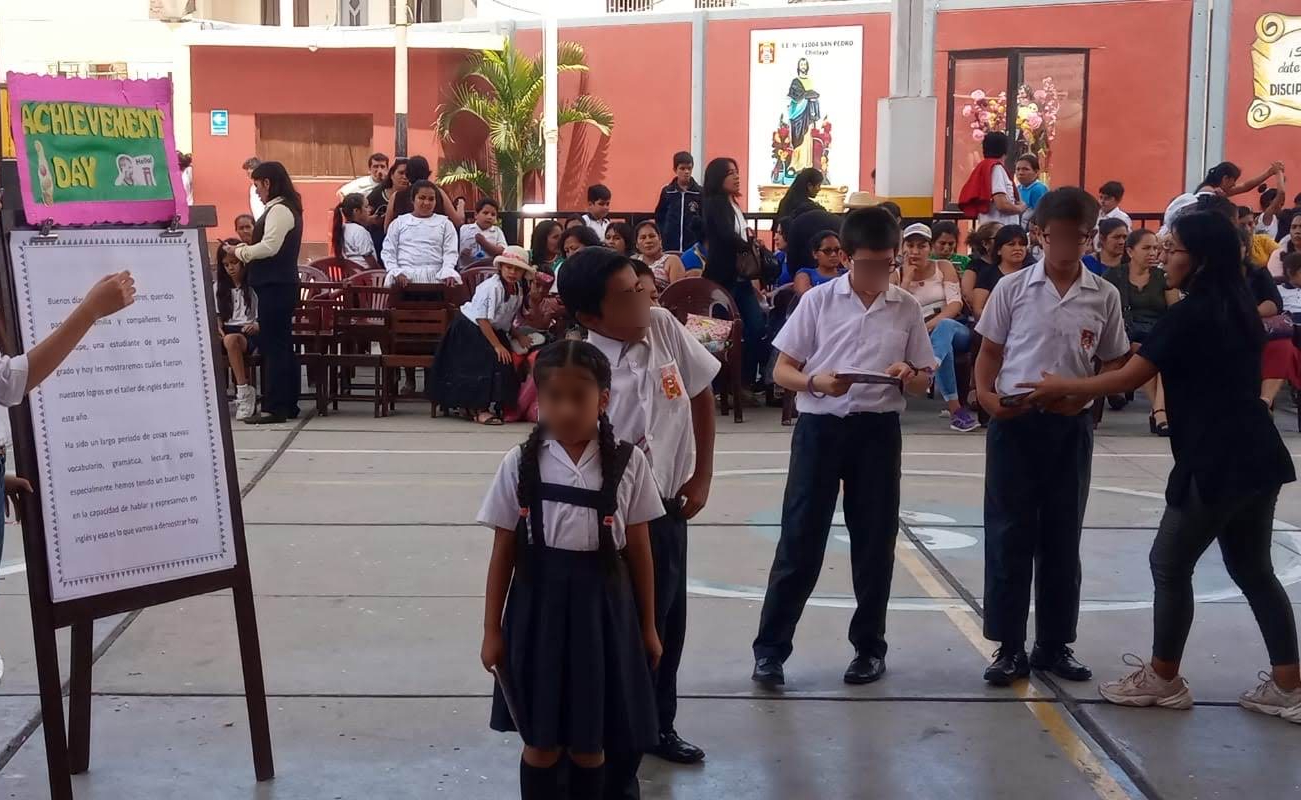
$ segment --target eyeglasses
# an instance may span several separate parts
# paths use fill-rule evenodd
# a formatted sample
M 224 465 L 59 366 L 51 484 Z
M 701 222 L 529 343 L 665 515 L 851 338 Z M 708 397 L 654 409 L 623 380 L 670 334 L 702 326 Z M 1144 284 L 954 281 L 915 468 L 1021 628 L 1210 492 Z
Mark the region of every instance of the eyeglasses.
M 818 252 L 829 256 L 834 255 L 838 255 L 842 253 L 842 248 L 838 247 L 831 248 L 824 248 L 817 251 Z
M 1076 233 L 1074 238 L 1076 244 L 1082 245 L 1088 242 L 1092 235 L 1092 231 L 1088 232 Z M 1052 237 L 1047 231 L 1043 231 L 1040 235 L 1045 242 L 1051 242 Z M 1067 236 L 1065 241 L 1070 241 L 1071 237 Z

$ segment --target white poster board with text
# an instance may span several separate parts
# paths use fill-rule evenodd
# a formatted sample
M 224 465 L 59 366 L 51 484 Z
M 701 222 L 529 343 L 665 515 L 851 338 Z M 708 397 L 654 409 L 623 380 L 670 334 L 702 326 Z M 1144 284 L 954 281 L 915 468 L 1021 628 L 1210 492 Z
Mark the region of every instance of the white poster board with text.
M 73 353 L 30 397 L 53 602 L 92 596 L 230 568 L 236 563 L 225 450 L 220 417 L 227 403 L 217 393 L 207 295 L 210 288 L 195 229 L 167 238 L 157 230 L 61 230 L 56 240 L 41 240 L 35 231 L 14 231 L 10 243 L 22 341 L 27 351 L 65 319 L 91 285 L 107 274 L 129 268 L 135 277 L 138 294 L 134 305 L 97 324 Z

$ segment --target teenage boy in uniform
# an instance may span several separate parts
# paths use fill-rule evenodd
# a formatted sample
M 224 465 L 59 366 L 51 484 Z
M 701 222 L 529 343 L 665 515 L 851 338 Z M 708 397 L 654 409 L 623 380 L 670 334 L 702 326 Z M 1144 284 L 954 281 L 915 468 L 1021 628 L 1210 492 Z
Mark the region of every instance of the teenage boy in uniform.
M 686 253 L 697 241 L 701 230 L 701 188 L 692 175 L 694 164 L 692 155 L 684 150 L 674 154 L 673 162 L 675 178 L 662 189 L 655 211 L 655 220 L 660 230 L 664 250 Z
M 588 340 L 604 353 L 612 364 L 612 385 L 608 413 L 617 438 L 637 445 L 648 455 L 667 515 L 651 523 L 651 543 L 654 560 L 656 619 L 664 650 L 655 678 L 661 744 L 652 753 L 675 763 L 694 763 L 704 759 L 704 751 L 682 740 L 675 731 L 677 672 L 685 639 L 687 524 L 706 504 L 712 479 L 715 427 L 712 382 L 721 365 L 667 310 L 653 306 L 629 259 L 605 247 L 588 247 L 567 259 L 558 279 L 560 296 L 565 306 L 589 332 Z M 636 757 L 621 768 L 619 755 L 612 756 L 609 787 L 621 797 L 636 797 Z
M 1081 578 L 1079 547 L 1090 481 L 1093 442 L 1092 397 L 1070 397 L 1038 408 L 1027 405 L 1021 383 L 1039 380 L 1044 372 L 1078 378 L 1094 375 L 1098 360 L 1106 370 L 1117 367 L 1129 349 L 1119 293 L 1114 286 L 1083 267 L 1081 261 L 1098 219 L 1099 203 L 1083 189 L 1069 187 L 1049 192 L 1038 204 L 1036 216 L 1046 247 L 1042 260 L 1000 281 L 991 295 L 976 329 L 983 339 L 974 372 L 980 404 L 993 417 L 987 434 L 984 513 L 985 547 L 984 634 L 1000 645 L 984 679 L 1000 687 L 1027 676 L 1032 666 L 1069 680 L 1088 681 L 1092 671 L 1075 659 L 1069 645 L 1076 640 Z M 1025 642 L 1032 578 L 1035 584 L 1036 636 L 1033 651 L 1027 660 Z
M 588 212 L 581 217 L 582 222 L 596 233 L 601 241 L 604 242 L 606 230 L 611 221 L 608 217 L 612 199 L 611 191 L 604 184 L 594 184 L 587 189 Z
M 840 485 L 844 484 L 843 508 L 851 542 L 852 575 L 857 604 L 848 632 L 856 654 L 843 678 L 849 684 L 871 683 L 885 673 L 885 626 L 898 524 L 901 470 L 900 414 L 905 406 L 903 387 L 915 394 L 926 392 L 936 363 L 918 301 L 889 280 L 901 240 L 900 228 L 889 212 L 876 207 L 854 211 L 845 219 L 840 239 L 852 260 L 851 272 L 807 292 L 772 344 L 780 352 L 773 377 L 784 388 L 798 393 L 799 418 L 793 435 L 780 533 L 753 650 L 756 660 L 752 680 L 768 686 L 784 684 L 783 662 L 791 655 L 794 631 L 820 573 Z M 891 375 L 897 383 L 860 384 L 838 376 L 873 373 Z

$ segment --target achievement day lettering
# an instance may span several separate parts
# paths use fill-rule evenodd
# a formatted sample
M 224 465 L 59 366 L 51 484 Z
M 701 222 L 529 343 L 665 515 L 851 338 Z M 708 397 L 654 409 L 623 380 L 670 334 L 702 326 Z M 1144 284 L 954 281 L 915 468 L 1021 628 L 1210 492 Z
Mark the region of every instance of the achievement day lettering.
M 128 139 L 163 139 L 163 115 L 161 110 L 156 109 L 64 102 L 33 102 L 21 104 L 21 124 L 25 135 L 52 135 Z M 94 188 L 96 184 L 96 157 L 88 155 L 73 155 L 67 158 L 56 156 L 50 158 L 56 185 L 62 189 L 79 186 Z

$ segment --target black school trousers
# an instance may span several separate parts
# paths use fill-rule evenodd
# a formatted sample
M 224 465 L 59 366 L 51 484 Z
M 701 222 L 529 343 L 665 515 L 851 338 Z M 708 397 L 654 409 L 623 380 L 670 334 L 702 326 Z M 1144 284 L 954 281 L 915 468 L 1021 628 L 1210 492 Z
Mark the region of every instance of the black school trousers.
M 858 413 L 843 417 L 805 413 L 800 415 L 793 435 L 781 527 L 753 650 L 756 659 L 770 657 L 785 661 L 792 652 L 795 630 L 819 577 L 838 494 L 844 484 L 843 510 L 850 540 L 852 578 L 857 607 L 850 623 L 848 638 L 859 656 L 886 656 L 885 627 L 898 527 L 901 469 L 901 433 L 898 413 Z
M 1070 644 L 1076 640 L 1081 581 L 1080 543 L 1091 474 L 1093 429 L 1091 413 L 1069 416 L 1032 412 L 1007 420 L 992 420 L 987 433 L 984 511 L 985 550 L 984 635 L 992 641 L 1020 646 L 1025 643 L 1032 583 L 1035 589 L 1036 641 L 1049 646 Z
M 299 302 L 299 286 L 295 283 L 264 285 L 255 288 L 258 304 L 259 346 L 263 362 L 263 388 L 262 411 L 272 415 L 295 419 L 299 414 L 298 400 L 301 382 L 299 366 L 293 343 L 292 319 L 294 311 Z

